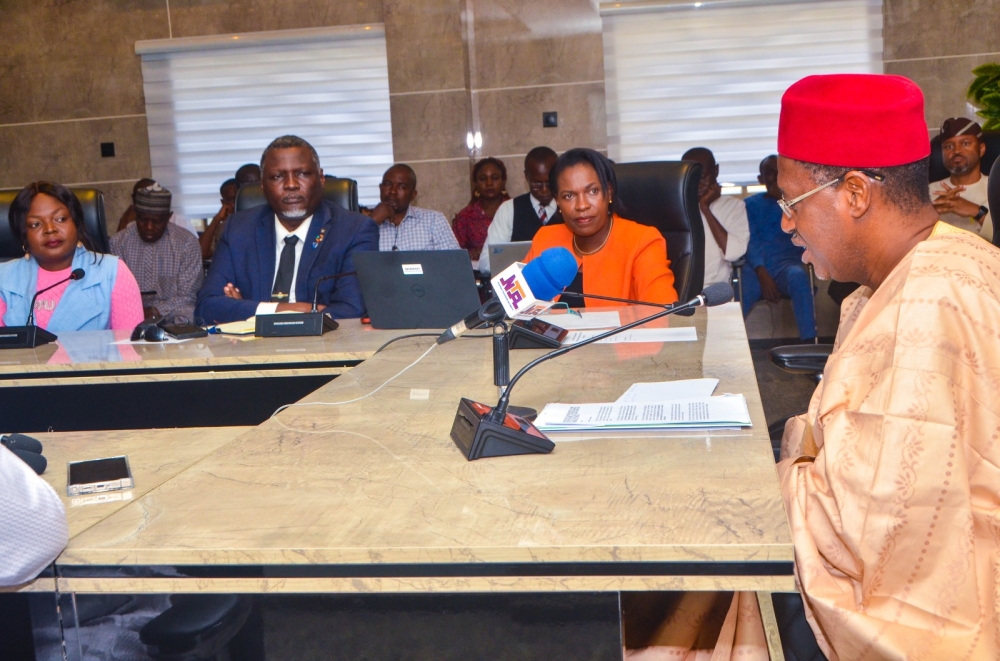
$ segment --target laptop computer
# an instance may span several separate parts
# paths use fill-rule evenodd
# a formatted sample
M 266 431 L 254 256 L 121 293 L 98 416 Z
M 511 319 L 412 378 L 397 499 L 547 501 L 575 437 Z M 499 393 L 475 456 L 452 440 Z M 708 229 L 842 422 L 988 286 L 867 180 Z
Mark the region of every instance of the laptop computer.
M 522 241 L 518 242 L 513 242 L 501 243 L 489 246 L 489 262 L 491 275 L 495 275 L 500 273 L 512 264 L 516 262 L 523 262 L 529 251 L 531 246 L 532 241 Z
M 458 322 L 481 305 L 468 252 L 464 250 L 446 250 L 442 251 L 395 251 L 354 253 L 353 258 L 362 293 L 373 328 L 386 329 L 445 329 Z

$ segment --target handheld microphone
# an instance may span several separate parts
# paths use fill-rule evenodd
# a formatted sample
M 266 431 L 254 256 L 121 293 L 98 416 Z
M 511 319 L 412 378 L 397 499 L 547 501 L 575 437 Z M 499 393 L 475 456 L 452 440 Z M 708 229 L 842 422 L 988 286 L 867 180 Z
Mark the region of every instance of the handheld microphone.
M 505 316 L 525 315 L 536 316 L 551 307 L 551 300 L 573 281 L 579 268 L 573 255 L 565 248 L 558 247 L 546 250 L 526 265 L 513 264 L 491 280 L 495 294 L 492 298 L 461 321 L 454 325 L 439 336 L 437 343 L 442 344 L 486 323 L 492 323 L 502 320 Z
M 465 399 L 460 401 L 451 433 L 454 442 L 470 461 L 485 456 L 503 456 L 533 453 L 549 453 L 555 445 L 533 426 L 516 416 L 508 415 L 510 393 L 519 379 L 535 366 L 586 345 L 594 343 L 649 322 L 685 310 L 703 306 L 711 307 L 730 302 L 733 297 L 733 288 L 729 282 L 712 284 L 696 297 L 680 305 L 675 305 L 638 320 L 572 345 L 556 349 L 530 362 L 515 374 L 502 394 L 496 406 L 491 410 L 482 404 Z
M 47 469 L 47 459 L 42 455 L 22 450 L 13 449 L 9 450 L 32 469 L 36 474 L 41 475 Z
M 35 304 L 38 296 L 43 293 L 72 280 L 81 280 L 85 275 L 84 269 L 77 268 L 72 271 L 68 277 L 40 290 L 36 291 L 30 303 L 29 309 L 29 313 L 25 326 L 33 326 Z
M 317 281 L 314 288 L 314 296 L 313 296 L 311 312 L 318 312 L 318 297 L 320 284 L 325 281 L 333 279 L 339 279 L 339 278 L 351 275 L 356 275 L 356 271 L 350 271 L 352 272 L 347 272 L 320 277 Z
M 5 436 L 0 436 L 0 444 L 11 450 L 16 450 L 38 454 L 42 454 L 43 448 L 42 443 L 36 439 L 19 433 L 13 433 Z

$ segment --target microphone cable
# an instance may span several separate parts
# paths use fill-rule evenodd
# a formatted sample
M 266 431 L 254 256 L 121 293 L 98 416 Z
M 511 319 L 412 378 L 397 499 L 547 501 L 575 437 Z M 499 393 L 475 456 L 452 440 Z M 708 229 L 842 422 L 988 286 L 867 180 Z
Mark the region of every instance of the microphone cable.
M 405 339 L 420 337 L 432 337 L 436 338 L 440 336 L 440 333 L 414 333 L 396 337 L 385 343 L 374 351 L 373 355 L 377 354 L 393 343 Z M 485 338 L 492 337 L 492 334 L 478 334 L 476 335 L 463 335 L 457 339 L 468 338 Z

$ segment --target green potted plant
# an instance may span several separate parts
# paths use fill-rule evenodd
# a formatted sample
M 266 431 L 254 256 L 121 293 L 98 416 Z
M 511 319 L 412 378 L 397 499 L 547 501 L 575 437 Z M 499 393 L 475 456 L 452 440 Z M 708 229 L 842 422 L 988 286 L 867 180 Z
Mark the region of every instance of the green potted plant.
M 988 63 L 976 67 L 972 72 L 976 77 L 969 87 L 967 96 L 977 106 L 977 114 L 986 120 L 982 127 L 984 131 L 1000 131 L 1000 63 Z

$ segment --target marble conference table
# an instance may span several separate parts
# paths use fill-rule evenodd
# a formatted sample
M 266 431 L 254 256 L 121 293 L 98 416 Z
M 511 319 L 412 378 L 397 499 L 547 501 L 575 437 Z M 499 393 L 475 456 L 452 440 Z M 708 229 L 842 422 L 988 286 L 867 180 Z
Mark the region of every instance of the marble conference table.
M 406 338 L 252 429 L 196 429 L 148 432 L 95 432 L 44 436 L 54 452 L 48 479 L 65 494 L 65 461 L 127 452 L 137 481 L 131 500 L 66 508 L 73 536 L 55 564 L 61 593 L 253 593 L 610 592 L 634 590 L 793 590 L 793 550 L 739 305 L 732 304 L 669 320 L 671 326 L 695 326 L 698 342 L 592 345 L 539 366 L 522 379 L 513 392 L 512 403 L 541 409 L 547 402 L 583 403 L 614 400 L 634 382 L 709 377 L 720 379 L 717 393 L 744 393 L 754 426 L 731 430 L 555 435 L 553 453 L 467 461 L 448 436 L 460 396 L 492 404 L 496 399 L 489 340 L 463 340 L 440 345 L 407 370 L 433 343 L 432 338 Z M 540 355 L 539 351 L 512 351 L 513 369 Z M 52 579 L 42 578 L 22 590 L 53 590 Z M 174 434 L 182 443 L 165 442 L 163 434 Z
M 41 432 L 168 427 L 255 425 L 266 419 L 265 410 L 294 402 L 371 356 L 377 348 L 393 337 L 414 331 L 398 330 L 376 330 L 355 320 L 342 320 L 340 329 L 318 337 L 263 338 L 216 335 L 174 343 L 124 343 L 130 334 L 124 331 L 61 332 L 57 341 L 31 349 L 0 350 L 0 396 L 6 405 L 0 408 L 0 431 Z M 51 402 L 59 405 L 41 406 L 38 402 Z

